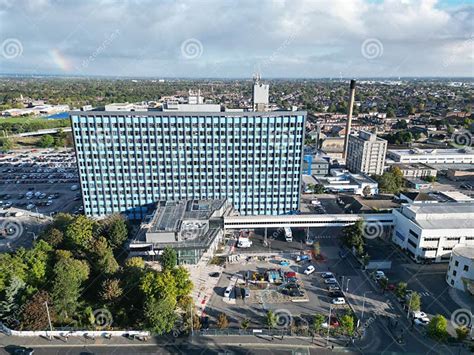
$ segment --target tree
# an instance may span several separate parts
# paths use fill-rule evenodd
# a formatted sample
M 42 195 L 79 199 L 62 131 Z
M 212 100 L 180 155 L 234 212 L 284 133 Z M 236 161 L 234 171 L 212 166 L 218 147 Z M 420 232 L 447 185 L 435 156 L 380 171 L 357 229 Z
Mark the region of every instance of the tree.
M 184 318 L 184 324 L 185 330 L 189 331 L 194 330 L 198 330 L 202 327 L 200 318 L 195 310 L 192 313 L 189 308 L 185 313 Z M 194 305 L 191 306 L 194 307 Z
M 266 315 L 266 324 L 269 330 L 276 327 L 277 323 L 277 318 L 275 314 L 275 313 L 270 310 L 269 310 Z
M 319 241 L 315 241 L 317 242 L 314 242 L 313 246 L 314 256 L 317 257 L 321 254 L 321 250 Z
M 189 295 L 191 293 L 193 286 L 193 284 L 190 278 L 189 272 L 182 266 L 175 268 L 172 270 L 172 274 L 175 280 L 176 285 L 177 295 L 178 298 Z
M 437 315 L 433 317 L 430 321 L 427 326 L 427 334 L 434 339 L 438 340 L 439 341 L 444 341 L 448 337 L 447 326 L 447 321 L 445 317 L 441 315 L 437 314 Z
M 11 139 L 9 138 L 1 138 L 0 141 L 0 145 L 1 149 L 0 150 L 3 151 L 9 151 L 13 149 L 13 143 Z
M 74 219 L 74 221 L 67 226 L 65 236 L 68 243 L 71 248 L 78 247 L 84 250 L 89 250 L 94 239 L 93 234 L 93 223 L 90 219 L 83 215 L 80 215 Z
M 250 324 L 250 320 L 247 318 L 243 319 L 240 323 L 240 325 L 241 329 L 246 330 L 249 328 Z
M 14 313 L 18 309 L 19 305 L 19 299 L 22 291 L 25 287 L 25 282 L 19 278 L 14 276 L 10 281 L 4 291 L 3 298 L 0 302 L 0 317 L 5 318 Z
M 49 306 L 53 304 L 50 296 L 47 291 L 42 290 L 33 295 L 31 299 L 25 303 L 21 316 L 21 329 L 35 331 L 48 329 L 49 325 L 48 316 L 46 310 L 46 301 Z M 49 314 L 51 318 L 51 322 L 54 323 L 56 320 L 56 315 L 55 311 L 53 307 L 49 307 Z
M 346 314 L 341 317 L 340 318 L 340 325 L 343 331 L 347 334 L 351 336 L 353 335 L 354 331 L 354 319 L 351 314 Z
M 38 143 L 38 146 L 42 148 L 48 148 L 53 146 L 55 142 L 54 139 L 54 137 L 48 134 L 44 135 L 42 135 Z
M 130 257 L 132 258 L 128 258 L 125 262 L 125 267 L 127 268 L 131 268 L 144 269 L 145 265 L 145 264 L 144 260 L 140 257 Z
M 344 227 L 343 232 L 344 239 L 344 244 L 350 248 L 355 248 L 358 252 L 362 250 L 363 251 L 364 242 L 363 233 L 363 222 L 360 220 L 349 226 Z
M 424 177 L 424 180 L 430 183 L 432 183 L 436 182 L 436 177 L 434 176 L 428 176 Z
M 403 282 L 399 282 L 397 285 L 395 292 L 398 298 L 404 298 L 406 294 L 407 287 L 407 283 Z
M 34 288 L 41 288 L 47 282 L 47 278 L 50 273 L 50 252 L 52 251 L 52 247 L 48 243 L 42 240 L 36 243 L 33 249 L 27 250 L 23 249 L 19 249 L 17 253 L 23 260 L 26 267 L 26 278 L 25 280 L 28 285 Z
M 26 280 L 26 269 L 27 267 L 24 262 L 23 259 L 16 254 L 0 253 L 0 292 L 4 291 L 7 286 L 11 281 L 14 276 L 24 281 Z
M 470 330 L 468 327 L 464 326 L 461 326 L 456 328 L 456 332 L 457 338 L 459 342 L 462 342 L 467 339 L 468 335 L 470 334 Z
M 408 305 L 409 311 L 419 311 L 421 307 L 421 299 L 420 295 L 416 292 L 412 292 L 409 299 L 408 300 Z
M 164 270 L 170 269 L 174 268 L 177 264 L 177 255 L 175 250 L 170 247 L 166 247 L 163 251 L 163 252 L 160 258 L 160 262 L 163 269 Z
M 321 314 L 316 314 L 313 319 L 312 329 L 313 333 L 313 336 L 321 331 L 322 327 L 323 324 L 325 320 L 325 316 L 324 316 Z M 330 322 L 328 320 L 328 326 L 330 326 Z
M 388 286 L 388 278 L 384 277 L 382 277 L 379 281 L 379 283 L 382 289 L 382 290 L 384 294 Z
M 52 229 L 48 229 L 42 237 L 42 239 L 54 248 L 57 247 L 62 244 L 62 243 L 64 239 L 64 235 L 62 231 L 56 228 L 50 228 Z
M 63 321 L 70 319 L 74 314 L 78 306 L 78 302 L 82 289 L 82 283 L 89 277 L 89 267 L 85 261 L 75 259 L 66 253 L 59 253 L 59 259 L 54 267 L 53 274 L 54 274 L 52 290 L 52 296 L 54 307 L 58 315 L 58 318 Z
M 380 176 L 376 176 L 375 179 L 379 182 L 379 187 L 382 192 L 394 194 L 400 192 L 403 187 L 403 174 L 398 167 L 392 167 L 389 171 L 385 172 Z
M 312 193 L 317 194 L 321 194 L 325 193 L 325 189 L 323 185 L 319 184 L 315 184 L 317 185 L 313 185 L 312 192 Z
M 149 297 L 145 302 L 144 314 L 147 325 L 148 328 L 159 335 L 170 332 L 174 328 L 177 318 L 175 311 L 176 300 L 169 297 L 161 298 Z
M 118 279 L 106 279 L 102 284 L 102 291 L 101 289 L 100 295 L 102 299 L 103 300 L 107 302 L 115 302 L 118 298 L 122 296 L 123 292 L 123 290 L 120 285 L 120 280 Z
M 128 229 L 125 220 L 120 214 L 115 214 L 110 216 L 105 220 L 100 223 L 99 228 L 101 228 L 105 231 L 104 235 L 113 249 L 116 250 L 120 248 L 124 243 L 127 239 L 128 235 Z
M 166 298 L 171 298 L 176 300 L 178 296 L 178 292 L 175 279 L 171 271 L 167 270 L 166 271 L 158 272 L 154 270 L 149 270 L 151 271 L 146 272 L 141 281 L 140 288 L 147 297 Z
M 94 265 L 94 270 L 98 273 L 113 274 L 118 270 L 119 266 L 117 262 L 114 257 L 113 252 L 109 245 L 107 241 L 104 237 L 100 237 L 92 242 L 91 250 L 93 257 Z
M 224 313 L 220 313 L 218 316 L 217 321 L 217 327 L 220 329 L 224 329 L 228 328 L 229 324 L 228 318 L 227 317 Z

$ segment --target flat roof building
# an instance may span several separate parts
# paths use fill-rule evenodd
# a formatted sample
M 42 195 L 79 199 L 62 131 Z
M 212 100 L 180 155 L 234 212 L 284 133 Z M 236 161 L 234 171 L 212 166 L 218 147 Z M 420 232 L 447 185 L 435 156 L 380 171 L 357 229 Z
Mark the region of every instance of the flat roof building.
M 466 147 L 462 149 L 407 149 L 395 150 L 389 149 L 387 152 L 387 157 L 398 163 L 413 163 L 436 164 L 474 164 L 474 152 Z
M 231 204 L 225 200 L 188 200 L 160 202 L 153 213 L 145 218 L 140 227 L 139 231 L 129 246 L 131 256 L 140 256 L 146 259 L 155 259 L 167 246 L 172 248 L 177 252 L 178 264 L 196 264 L 206 255 L 211 258 L 223 236 L 222 217 L 235 212 Z
M 395 219 L 395 229 L 392 237 L 392 241 L 408 252 L 413 259 L 420 262 L 426 260 L 437 262 L 443 261 L 447 262 L 450 258 L 452 249 L 459 243 L 470 245 L 474 245 L 474 202 L 441 202 L 439 203 L 417 203 L 402 206 L 399 210 L 393 210 L 393 214 Z
M 346 170 L 340 169 L 332 169 L 330 172 L 331 176 L 323 177 L 315 177 L 318 184 L 322 185 L 327 190 L 334 193 L 338 193 L 342 192 L 351 193 L 358 195 L 374 195 L 378 194 L 378 183 L 367 175 L 350 173 Z
M 179 106 L 176 111 L 149 110 L 143 111 L 114 111 L 98 110 L 70 112 L 85 212 L 88 216 L 102 216 L 113 213 L 126 213 L 131 219 L 139 219 L 147 215 L 157 201 L 175 201 L 185 199 L 228 199 L 242 215 L 268 214 L 274 215 L 287 213 L 298 209 L 301 180 L 303 146 L 306 112 L 296 111 L 252 112 L 182 111 Z
M 447 282 L 450 286 L 463 291 L 467 291 L 474 295 L 474 245 L 458 244 L 453 248 L 447 272 L 446 279 Z
M 346 166 L 352 173 L 362 173 L 370 175 L 382 175 L 384 169 L 387 146 L 387 141 L 376 136 L 376 134 L 364 131 L 360 131 L 358 135 L 349 135 L 346 162 Z

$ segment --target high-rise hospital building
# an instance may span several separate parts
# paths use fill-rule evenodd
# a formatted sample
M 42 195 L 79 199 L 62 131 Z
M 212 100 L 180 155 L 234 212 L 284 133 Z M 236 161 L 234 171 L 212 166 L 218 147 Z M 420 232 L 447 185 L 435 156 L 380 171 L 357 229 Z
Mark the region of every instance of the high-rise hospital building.
M 156 201 L 195 199 L 229 199 L 241 215 L 270 214 L 284 214 L 298 209 L 306 112 L 296 111 L 255 112 L 233 111 L 221 111 L 220 105 L 192 104 L 171 104 L 155 110 L 116 105 L 89 111 L 74 111 L 70 113 L 75 144 L 85 213 L 91 216 L 101 216 L 113 213 L 125 213 L 132 219 L 144 217 Z

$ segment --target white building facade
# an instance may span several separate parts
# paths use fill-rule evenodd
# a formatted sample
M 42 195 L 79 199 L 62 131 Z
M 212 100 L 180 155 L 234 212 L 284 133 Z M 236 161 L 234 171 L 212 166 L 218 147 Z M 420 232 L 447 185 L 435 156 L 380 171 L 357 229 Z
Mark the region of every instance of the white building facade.
M 468 288 L 469 285 L 474 284 L 474 245 L 467 245 L 459 244 L 453 248 L 446 277 L 446 280 L 449 285 L 457 289 L 464 291 Z
M 474 152 L 466 147 L 462 149 L 418 149 L 390 150 L 387 151 L 387 157 L 398 163 L 406 163 L 441 164 L 470 164 L 474 163 Z
M 392 241 L 403 249 L 406 250 L 413 259 L 418 262 L 428 261 L 435 262 L 446 262 L 450 260 L 451 254 L 454 247 L 458 244 L 474 245 L 474 203 L 470 202 L 449 202 L 445 203 L 425 204 L 409 204 L 393 210 L 395 225 Z
M 369 132 L 361 131 L 358 136 L 353 135 L 349 135 L 346 165 L 349 170 L 354 173 L 362 173 L 370 175 L 382 175 L 384 169 L 386 152 L 387 150 L 387 141 L 378 137 L 374 134 Z

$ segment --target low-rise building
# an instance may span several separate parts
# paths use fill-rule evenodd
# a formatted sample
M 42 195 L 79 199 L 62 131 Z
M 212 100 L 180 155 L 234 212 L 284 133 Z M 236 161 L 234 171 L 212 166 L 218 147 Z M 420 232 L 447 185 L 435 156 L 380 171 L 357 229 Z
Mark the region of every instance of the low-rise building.
M 355 174 L 343 169 L 333 169 L 329 172 L 331 176 L 325 177 L 316 177 L 318 184 L 323 185 L 326 190 L 333 192 L 339 192 L 352 193 L 358 195 L 373 195 L 378 194 L 378 183 L 367 175 L 361 174 Z
M 404 205 L 399 209 L 394 209 L 392 212 L 394 216 L 395 226 L 392 241 L 406 251 L 415 260 L 419 262 L 427 261 L 440 262 L 449 260 L 452 251 L 455 246 L 460 243 L 474 245 L 474 203 L 470 202 L 447 202 L 445 203 L 426 203 L 416 204 L 416 203 Z
M 323 176 L 328 175 L 329 171 L 329 164 L 328 160 L 318 156 L 306 155 L 305 154 L 303 162 L 303 174 L 310 175 L 319 176 Z
M 389 149 L 387 152 L 387 157 L 398 163 L 406 163 L 404 164 L 413 163 L 436 164 L 470 164 L 474 163 L 474 152 L 468 148 L 456 149 L 416 149 Z
M 226 200 L 181 200 L 175 201 L 160 202 L 152 215 L 147 217 L 141 225 L 139 232 L 129 246 L 131 256 L 140 256 L 146 259 L 156 259 L 166 247 L 171 247 L 177 252 L 178 264 L 196 264 L 205 257 L 211 258 L 223 236 L 222 223 L 222 216 L 234 213 L 232 205 Z
M 404 178 L 423 178 L 431 176 L 436 177 L 437 175 L 437 170 L 434 168 L 428 165 L 420 163 L 415 163 L 411 164 L 393 164 L 400 169 L 402 173 Z
M 457 289 L 464 291 L 468 291 L 472 294 L 474 294 L 474 245 L 458 244 L 453 248 L 446 277 L 446 280 L 449 285 Z

